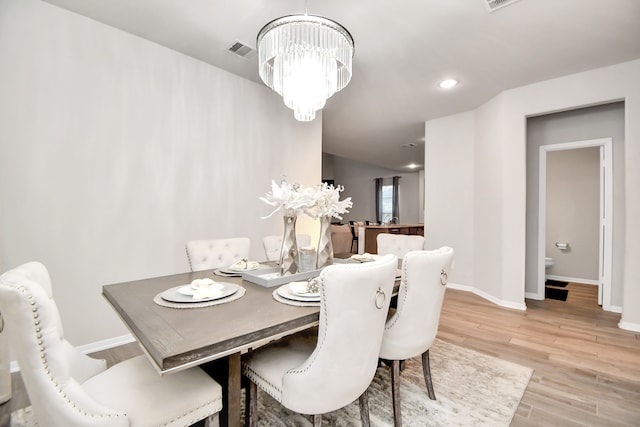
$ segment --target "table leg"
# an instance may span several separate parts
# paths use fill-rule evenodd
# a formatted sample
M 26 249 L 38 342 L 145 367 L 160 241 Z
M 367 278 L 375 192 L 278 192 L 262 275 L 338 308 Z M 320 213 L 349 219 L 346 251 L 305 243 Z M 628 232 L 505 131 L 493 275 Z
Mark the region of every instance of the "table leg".
M 236 353 L 228 356 L 228 373 L 227 392 L 228 422 L 228 426 L 240 426 L 241 410 L 241 353 Z
M 225 358 L 210 362 L 201 367 L 222 386 L 223 407 L 220 413 L 220 427 L 229 426 L 235 427 L 241 425 L 241 353 L 234 353 Z

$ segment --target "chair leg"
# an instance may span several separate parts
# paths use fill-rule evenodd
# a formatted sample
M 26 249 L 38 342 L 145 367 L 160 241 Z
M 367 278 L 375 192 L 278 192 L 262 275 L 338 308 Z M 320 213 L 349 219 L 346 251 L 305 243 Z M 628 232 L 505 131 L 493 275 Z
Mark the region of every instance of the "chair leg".
M 317 414 L 313 416 L 313 426 L 316 427 L 321 427 L 322 423 L 322 416 L 321 414 Z
M 393 360 L 391 366 L 391 378 L 392 400 L 394 419 L 394 427 L 401 427 L 402 425 L 401 407 L 400 390 L 400 360 Z
M 219 419 L 219 414 L 218 412 L 206 418 L 204 425 L 204 427 L 218 427 L 220 426 Z
M 431 400 L 436 400 L 436 398 L 433 386 L 430 368 L 429 355 L 429 349 L 422 354 L 422 360 L 423 372 L 428 392 L 428 395 Z
M 371 421 L 369 418 L 369 393 L 366 389 L 358 399 L 358 404 L 360 407 L 360 422 L 362 425 L 362 427 L 367 427 L 371 426 Z
M 258 395 L 257 386 L 254 382 L 249 380 L 246 388 L 245 403 L 245 427 L 257 427 L 258 423 L 258 400 L 257 402 Z

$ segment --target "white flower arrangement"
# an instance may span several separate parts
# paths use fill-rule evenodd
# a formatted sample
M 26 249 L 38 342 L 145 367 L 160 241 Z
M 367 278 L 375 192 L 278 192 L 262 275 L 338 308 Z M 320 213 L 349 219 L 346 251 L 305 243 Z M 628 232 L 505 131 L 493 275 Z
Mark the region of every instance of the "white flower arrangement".
M 307 215 L 308 215 L 315 219 L 325 216 L 332 217 L 338 219 L 342 219 L 341 214 L 347 213 L 349 208 L 351 208 L 353 204 L 350 197 L 340 201 L 340 194 L 344 189 L 343 185 L 335 187 L 326 183 L 324 183 L 315 190 L 315 203 L 313 207 L 308 210 Z
M 270 205 L 277 208 L 262 219 L 271 217 L 278 211 L 283 210 L 285 214 L 296 215 L 304 214 L 315 219 L 326 216 L 342 219 L 341 214 L 348 212 L 348 208 L 352 207 L 351 196 L 341 201 L 339 199 L 340 193 L 345 188 L 341 186 L 335 187 L 326 183 L 315 187 L 303 187 L 298 184 L 288 184 L 284 178 L 279 186 L 275 181 L 272 181 L 272 191 L 259 199 Z

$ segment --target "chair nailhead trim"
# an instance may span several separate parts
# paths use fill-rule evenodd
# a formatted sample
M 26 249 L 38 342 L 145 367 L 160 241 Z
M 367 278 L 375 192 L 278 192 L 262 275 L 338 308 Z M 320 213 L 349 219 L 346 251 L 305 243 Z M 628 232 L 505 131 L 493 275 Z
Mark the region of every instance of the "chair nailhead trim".
M 10 282 L 8 284 L 21 293 L 26 294 L 26 298 L 30 301 L 29 303 L 32 307 L 35 335 L 39 346 L 40 356 L 42 363 L 42 367 L 48 378 L 53 384 L 55 389 L 66 402 L 70 404 L 70 406 L 83 416 L 90 416 L 94 418 L 97 416 L 101 418 L 107 418 L 120 417 L 122 414 L 89 414 L 85 411 L 79 409 L 76 405 L 64 391 L 62 387 L 57 383 L 51 374 L 48 364 L 46 354 L 46 348 L 43 344 L 38 309 L 37 302 L 32 295 L 28 293 L 27 289 L 23 286 L 19 284 Z
M 172 419 L 167 420 L 161 425 L 166 426 L 172 424 L 183 419 L 184 424 L 183 425 L 184 427 L 188 427 L 201 420 L 202 419 L 188 420 L 184 419 L 195 412 L 207 406 L 216 402 L 217 401 L 221 400 L 221 396 L 219 399 L 209 400 L 205 402 L 188 412 L 180 415 Z M 218 412 L 210 412 L 205 418 L 206 418 Z
M 33 306 L 34 329 L 38 342 L 42 366 L 49 379 L 53 384 L 54 388 L 67 403 L 82 416 L 94 418 L 117 418 L 122 416 L 122 414 L 101 414 L 89 413 L 77 407 L 77 406 L 66 393 L 60 385 L 55 380 L 51 374 L 46 357 L 46 349 L 43 344 L 39 318 L 38 309 L 36 302 L 31 294 L 27 294 L 27 290 L 24 286 L 14 283 L 9 284 L 26 296 L 28 300 L 33 300 L 29 303 Z M 179 416 L 171 420 L 166 421 L 163 425 L 168 425 L 184 419 L 184 427 L 188 427 L 202 419 L 186 420 L 187 417 L 197 411 L 222 399 L 222 397 L 216 399 L 208 400 L 190 411 Z M 206 418 L 218 412 L 217 411 L 206 414 Z

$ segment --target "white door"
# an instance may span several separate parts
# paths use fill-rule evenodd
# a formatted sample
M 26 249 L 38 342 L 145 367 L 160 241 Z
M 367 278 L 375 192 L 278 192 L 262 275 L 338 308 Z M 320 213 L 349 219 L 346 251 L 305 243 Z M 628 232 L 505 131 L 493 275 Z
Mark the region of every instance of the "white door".
M 609 142 L 600 146 L 600 233 L 599 268 L 599 287 L 598 302 L 606 310 L 610 310 L 610 298 L 612 247 L 612 210 L 613 202 L 612 197 L 613 191 L 612 180 L 612 148 L 611 139 L 608 139 Z

